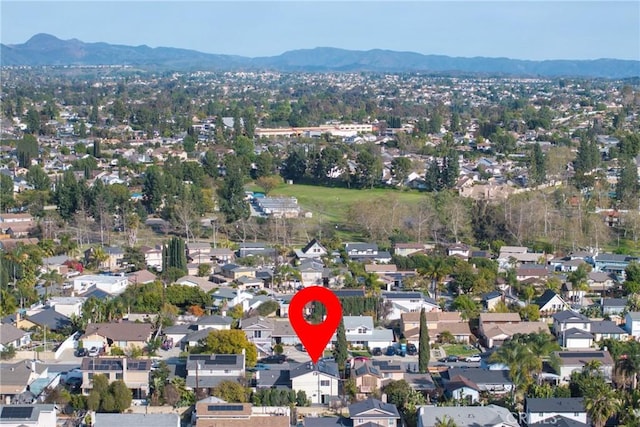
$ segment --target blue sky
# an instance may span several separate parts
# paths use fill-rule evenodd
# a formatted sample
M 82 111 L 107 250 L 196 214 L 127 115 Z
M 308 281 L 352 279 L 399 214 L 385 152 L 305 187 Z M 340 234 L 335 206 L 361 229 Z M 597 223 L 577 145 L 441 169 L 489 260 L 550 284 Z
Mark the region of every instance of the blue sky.
M 539 60 L 544 59 L 590 59 L 601 58 L 640 59 L 640 1 L 492 1 L 424 1 L 402 2 L 376 1 L 227 1 L 171 2 L 115 0 L 108 2 L 90 0 L 74 1 L 10 1 L 0 0 L 1 42 L 5 44 L 23 43 L 36 33 L 48 33 L 63 39 L 75 38 L 87 42 L 106 42 L 116 44 L 178 47 L 213 53 L 234 54 L 251 57 L 277 55 L 288 50 L 325 46 L 362 50 L 377 48 L 466 57 L 481 56 Z

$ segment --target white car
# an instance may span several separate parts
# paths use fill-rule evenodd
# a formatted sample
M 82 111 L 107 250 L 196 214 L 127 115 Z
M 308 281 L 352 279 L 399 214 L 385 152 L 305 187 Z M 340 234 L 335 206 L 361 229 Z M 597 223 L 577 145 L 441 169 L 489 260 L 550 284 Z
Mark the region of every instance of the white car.
M 479 355 L 473 355 L 465 358 L 465 362 L 480 362 L 481 360 L 481 356 Z

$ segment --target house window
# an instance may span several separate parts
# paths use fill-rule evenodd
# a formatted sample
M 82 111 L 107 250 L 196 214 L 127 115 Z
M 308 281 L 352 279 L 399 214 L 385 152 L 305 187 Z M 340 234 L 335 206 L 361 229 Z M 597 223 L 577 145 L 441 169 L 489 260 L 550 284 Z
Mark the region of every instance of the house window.
M 92 373 L 88 373 L 88 379 L 91 380 L 93 379 L 94 374 Z
M 580 416 L 580 413 L 576 412 L 574 412 L 574 416 L 576 417 Z
M 123 373 L 116 373 L 116 377 L 115 375 L 116 380 L 122 380 L 123 378 Z
M 330 385 L 330 381 L 328 380 L 321 380 L 320 382 L 320 386 L 323 387 L 329 387 Z
M 254 331 L 254 338 L 261 338 L 261 332 L 263 331 Z
M 365 334 L 366 332 L 366 328 L 361 328 L 363 327 L 359 328 L 358 327 L 357 332 L 359 334 Z

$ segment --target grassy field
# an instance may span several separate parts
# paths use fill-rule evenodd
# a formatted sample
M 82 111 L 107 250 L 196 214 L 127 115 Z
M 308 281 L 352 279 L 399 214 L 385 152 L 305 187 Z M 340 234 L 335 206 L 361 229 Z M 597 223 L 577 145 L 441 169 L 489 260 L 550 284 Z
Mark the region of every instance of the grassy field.
M 273 197 L 278 196 L 296 197 L 300 206 L 304 209 L 313 213 L 314 217 L 318 217 L 323 220 L 335 223 L 346 223 L 348 209 L 352 206 L 373 199 L 388 200 L 389 197 L 396 197 L 402 202 L 409 204 L 415 204 L 424 197 L 421 193 L 414 191 L 403 191 L 392 189 L 358 189 L 336 188 L 296 184 L 290 185 L 284 184 L 271 191 L 269 195 Z M 259 191 L 259 189 L 251 188 Z
M 448 356 L 451 355 L 461 356 L 464 357 L 476 354 L 479 354 L 479 351 L 475 348 L 471 346 L 467 345 L 459 344 L 446 344 L 441 347 L 445 352 Z

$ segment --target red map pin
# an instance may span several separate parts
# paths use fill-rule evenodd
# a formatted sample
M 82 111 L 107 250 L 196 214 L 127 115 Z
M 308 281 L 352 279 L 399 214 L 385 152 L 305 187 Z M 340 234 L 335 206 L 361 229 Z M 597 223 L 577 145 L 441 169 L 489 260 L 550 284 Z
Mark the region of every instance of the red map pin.
M 312 286 L 303 289 L 295 294 L 290 302 L 289 311 L 289 318 L 292 326 L 314 363 L 321 357 L 327 345 L 331 339 L 339 324 L 342 317 L 342 309 L 340 301 L 334 293 L 328 289 L 320 286 Z M 308 303 L 313 301 L 317 301 L 323 304 L 326 310 L 326 317 L 323 323 L 317 324 L 310 324 L 304 317 L 304 308 Z

